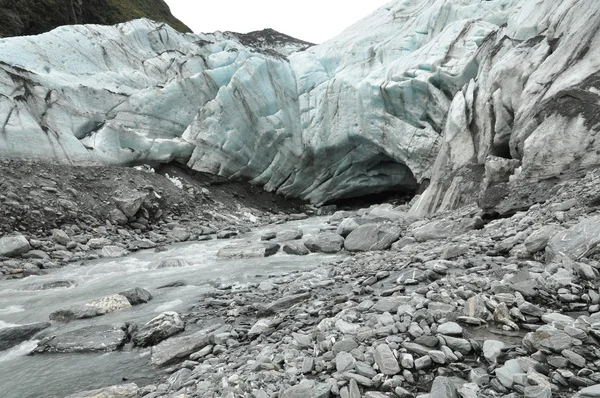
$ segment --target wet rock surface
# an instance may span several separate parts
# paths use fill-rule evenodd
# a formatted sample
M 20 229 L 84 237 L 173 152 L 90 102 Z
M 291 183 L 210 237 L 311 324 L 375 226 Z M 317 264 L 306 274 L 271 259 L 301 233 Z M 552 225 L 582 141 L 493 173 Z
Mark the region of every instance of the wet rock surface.
M 596 216 L 596 209 L 577 204 L 557 220 L 554 205 L 576 194 L 582 186 L 566 184 L 553 200 L 512 216 L 482 224 L 476 207 L 465 208 L 426 220 L 388 219 L 382 225 L 397 228 L 406 244 L 386 250 L 360 252 L 308 272 L 285 274 L 258 284 L 239 284 L 216 291 L 194 305 L 186 321 L 195 321 L 205 329 L 187 337 L 171 337 L 153 349 L 153 363 L 170 367 L 171 377 L 153 387 L 149 397 L 167 397 L 167 390 L 194 397 L 248 396 L 253 397 L 415 397 L 419 396 L 440 397 L 593 397 L 600 381 L 598 363 L 600 352 L 596 338 L 600 335 L 600 305 L 596 253 L 592 249 L 574 259 L 567 256 L 550 256 L 543 246 L 551 236 Z M 347 219 L 367 217 L 368 210 L 331 217 L 329 230 L 339 231 L 338 226 Z M 450 226 L 450 236 L 433 235 L 431 224 Z M 320 237 L 332 237 L 333 231 L 307 238 L 309 247 Z M 404 212 L 409 206 L 397 206 L 393 211 Z M 216 324 L 208 319 L 221 319 Z
M 217 232 L 229 231 L 227 238 L 239 235 L 244 228 L 289 220 L 291 215 L 310 210 L 298 201 L 288 202 L 247 183 L 220 181 L 217 177 L 188 172 L 173 166 L 165 165 L 156 170 L 146 166 L 137 168 L 89 167 L 74 168 L 64 165 L 2 159 L 0 163 L 0 216 L 4 220 L 0 225 L 0 278 L 10 279 L 43 274 L 52 269 L 85 260 L 122 257 L 139 250 L 157 249 L 176 242 L 209 240 L 216 237 Z

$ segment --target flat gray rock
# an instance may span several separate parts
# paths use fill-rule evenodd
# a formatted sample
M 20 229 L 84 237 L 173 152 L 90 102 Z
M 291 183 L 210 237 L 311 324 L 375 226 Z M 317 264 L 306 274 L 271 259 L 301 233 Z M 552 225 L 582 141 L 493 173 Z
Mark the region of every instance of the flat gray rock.
M 246 258 L 258 258 L 271 256 L 277 253 L 280 247 L 278 244 L 270 243 L 242 243 L 227 246 L 219 250 L 217 257 L 225 259 Z
M 90 326 L 63 333 L 58 333 L 43 339 L 33 351 L 32 354 L 53 353 L 78 353 L 109 352 L 116 351 L 124 345 L 128 338 L 126 331 L 128 325 L 123 324 L 119 325 L 104 325 Z
M 78 319 L 83 319 L 95 317 L 118 311 L 132 306 L 128 299 L 124 296 L 117 294 L 85 303 L 78 304 L 52 312 L 49 316 L 50 321 L 51 320 L 62 322 L 69 322 Z
M 184 359 L 191 354 L 211 344 L 213 335 L 204 331 L 200 331 L 193 334 L 179 337 L 173 337 L 160 343 L 152 348 L 151 361 L 152 364 L 158 366 L 163 366 Z
M 431 240 L 435 240 L 444 239 L 461 235 L 466 232 L 474 229 L 479 226 L 478 220 L 474 219 L 464 219 L 459 221 L 445 220 L 433 221 L 412 231 L 415 239 L 420 242 Z
M 329 384 L 325 383 L 316 383 L 316 381 L 304 379 L 297 385 L 284 390 L 280 395 L 280 398 L 330 398 L 330 389 Z
M 299 229 L 296 229 L 292 230 L 287 230 L 281 231 L 276 233 L 276 238 L 277 240 L 282 242 L 296 240 L 301 239 L 303 236 L 303 231 Z

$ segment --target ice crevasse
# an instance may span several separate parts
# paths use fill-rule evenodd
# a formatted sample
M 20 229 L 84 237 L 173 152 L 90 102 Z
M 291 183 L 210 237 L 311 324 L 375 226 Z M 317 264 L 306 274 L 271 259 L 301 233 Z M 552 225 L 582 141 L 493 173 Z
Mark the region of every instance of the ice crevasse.
M 523 178 L 538 173 L 564 173 L 567 169 L 597 165 L 596 155 L 570 158 L 545 143 L 567 127 L 580 141 L 564 140 L 576 154 L 596 145 L 591 115 L 564 95 L 569 89 L 587 104 L 599 95 L 594 76 L 600 69 L 591 55 L 598 48 L 598 4 L 593 0 L 396 0 L 384 6 L 324 44 L 305 49 L 294 44 L 250 46 L 233 33 L 179 34 L 165 25 L 142 19 L 110 27 L 92 25 L 63 27 L 42 35 L 0 40 L 0 156 L 51 160 L 83 164 L 102 163 L 122 165 L 177 161 L 199 171 L 250 180 L 280 194 L 308 199 L 315 204 L 390 190 L 413 190 L 421 182 L 432 181 L 413 211 L 420 214 L 455 207 L 489 189 L 508 184 L 508 176 L 492 176 L 490 162 L 510 162 Z M 569 113 L 560 103 L 572 103 Z M 552 159 L 550 169 L 539 165 Z

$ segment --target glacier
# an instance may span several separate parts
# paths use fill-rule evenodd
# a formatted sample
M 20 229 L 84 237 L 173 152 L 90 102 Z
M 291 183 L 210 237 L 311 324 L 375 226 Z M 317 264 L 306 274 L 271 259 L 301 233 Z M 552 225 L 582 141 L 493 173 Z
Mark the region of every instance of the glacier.
M 234 179 L 245 179 L 283 195 L 302 198 L 317 204 L 392 190 L 411 192 L 427 187 L 411 210 L 416 216 L 446 210 L 477 200 L 485 208 L 510 211 L 516 205 L 507 202 L 506 193 L 540 179 L 566 178 L 599 164 L 596 136 L 600 88 L 598 50 L 599 5 L 593 0 L 398 0 L 390 2 L 323 45 L 313 46 L 297 40 L 273 39 L 277 32 L 267 30 L 248 36 L 227 32 L 207 34 L 181 34 L 166 25 L 143 19 L 113 26 L 84 25 L 61 27 L 43 35 L 0 39 L 0 156 L 84 164 L 134 165 L 176 161 L 196 170 Z

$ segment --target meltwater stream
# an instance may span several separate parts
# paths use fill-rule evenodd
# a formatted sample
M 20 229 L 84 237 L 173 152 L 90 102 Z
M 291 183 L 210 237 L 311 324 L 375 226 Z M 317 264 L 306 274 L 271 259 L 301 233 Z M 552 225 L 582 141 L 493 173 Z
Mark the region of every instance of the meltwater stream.
M 237 242 L 258 241 L 263 232 L 299 228 L 304 231 L 305 237 L 317 233 L 328 218 L 321 217 L 257 229 L 251 233 L 237 239 L 175 244 L 163 252 L 143 251 L 118 259 L 89 261 L 79 265 L 71 265 L 42 276 L 35 276 L 16 281 L 0 281 L 0 329 L 9 326 L 48 321 L 49 314 L 60 308 L 114 294 L 132 287 L 143 287 L 154 295 L 149 303 L 100 317 L 63 324 L 53 323 L 53 328 L 58 327 L 62 330 L 92 325 L 103 325 L 129 321 L 143 324 L 164 311 L 170 310 L 184 312 L 204 294 L 212 289 L 211 283 L 217 280 L 224 283 L 259 281 L 262 276 L 284 273 L 297 270 L 309 270 L 328 260 L 333 260 L 342 256 L 315 254 L 307 256 L 291 256 L 282 253 L 266 258 L 225 260 L 216 258 L 217 252 L 223 247 Z M 33 356 L 26 356 L 36 345 L 36 341 L 30 341 L 10 350 L 0 352 L 0 398 L 61 398 L 72 393 L 121 383 L 124 378 L 142 385 L 149 383 L 158 371 L 149 366 L 149 349 L 101 354 L 46 354 Z M 28 285 L 55 281 L 74 281 L 75 287 L 38 291 L 26 290 Z M 190 267 L 155 269 L 157 262 L 173 258 L 186 260 Z M 185 286 L 161 289 L 157 288 L 176 281 L 185 281 Z

